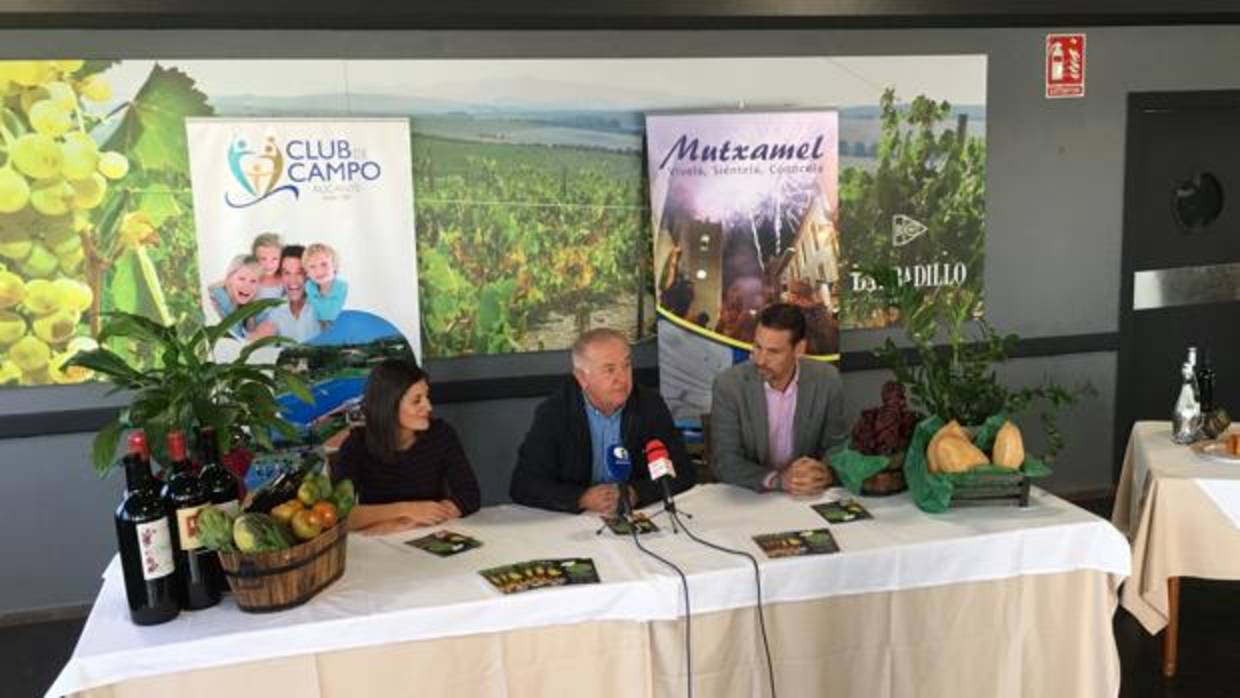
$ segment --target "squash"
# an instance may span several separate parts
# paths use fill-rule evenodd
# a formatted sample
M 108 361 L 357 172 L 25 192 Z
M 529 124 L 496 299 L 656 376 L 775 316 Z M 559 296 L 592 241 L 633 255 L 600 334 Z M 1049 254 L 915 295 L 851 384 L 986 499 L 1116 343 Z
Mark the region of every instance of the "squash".
M 968 441 L 969 437 L 967 433 L 956 420 L 951 420 L 933 435 L 927 449 L 928 472 L 937 473 L 945 472 L 940 461 L 937 445 L 944 438 L 948 436 L 955 436 Z
M 969 470 L 976 466 L 987 464 L 989 461 L 985 454 L 966 438 L 953 434 L 949 434 L 940 439 L 935 446 L 936 456 L 941 473 L 961 473 Z
M 997 433 L 992 451 L 993 463 L 997 466 L 1012 470 L 1020 468 L 1024 461 L 1025 454 L 1021 432 L 1011 421 L 1005 421 Z
M 291 546 L 294 540 L 290 532 L 275 518 L 267 514 L 249 513 L 240 515 L 233 523 L 233 538 L 238 550 L 243 553 L 263 552 L 281 550 Z

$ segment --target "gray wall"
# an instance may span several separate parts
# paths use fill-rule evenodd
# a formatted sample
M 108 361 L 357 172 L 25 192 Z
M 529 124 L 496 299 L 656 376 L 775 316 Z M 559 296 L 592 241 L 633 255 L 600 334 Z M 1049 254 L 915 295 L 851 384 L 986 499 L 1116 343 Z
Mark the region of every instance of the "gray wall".
M 1129 91 L 1240 88 L 1240 27 L 1103 29 L 1088 31 L 1088 98 L 1048 101 L 1041 96 L 1043 30 L 903 30 L 850 32 L 482 33 L 440 32 L 0 32 L 0 57 L 332 58 L 403 57 L 672 57 L 988 53 L 988 134 L 989 160 L 986 286 L 987 317 L 1000 328 L 1029 338 L 1117 331 L 1126 97 Z M 89 434 L 0 440 L 0 503 L 9 524 L 0 530 L 0 618 L 6 613 L 89 603 L 98 589 L 98 573 L 115 548 L 109 517 L 119 497 L 119 477 L 99 482 L 86 465 Z M 1019 385 L 1049 377 L 1067 385 L 1089 379 L 1100 395 L 1062 418 L 1069 444 L 1047 486 L 1062 493 L 1110 487 L 1113 456 L 1111 446 L 1116 357 L 1112 352 L 1010 362 L 1004 377 Z M 488 503 L 504 500 L 514 452 L 528 422 L 535 400 L 502 400 L 443 406 L 440 410 L 464 436 Z M 101 404 L 101 390 L 90 388 L 0 390 L 0 415 Z M 458 379 L 539 373 L 566 362 L 564 355 L 539 355 L 530 359 L 469 360 L 436 367 L 436 377 Z M 846 375 L 850 415 L 877 401 L 881 371 Z M 842 338 L 845 352 L 872 348 L 887 335 L 882 332 L 851 332 Z

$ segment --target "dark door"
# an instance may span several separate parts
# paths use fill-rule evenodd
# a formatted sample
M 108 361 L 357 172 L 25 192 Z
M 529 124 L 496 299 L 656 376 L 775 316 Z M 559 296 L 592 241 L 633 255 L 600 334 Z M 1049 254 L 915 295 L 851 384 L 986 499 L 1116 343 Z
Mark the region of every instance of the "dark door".
M 1180 385 L 1179 369 L 1191 344 L 1198 347 L 1199 355 L 1208 352 L 1216 373 L 1215 403 L 1240 418 L 1240 91 L 1137 93 L 1129 95 L 1128 108 L 1120 312 L 1120 343 L 1116 396 L 1115 464 L 1117 476 L 1133 421 L 1143 419 L 1169 419 Z

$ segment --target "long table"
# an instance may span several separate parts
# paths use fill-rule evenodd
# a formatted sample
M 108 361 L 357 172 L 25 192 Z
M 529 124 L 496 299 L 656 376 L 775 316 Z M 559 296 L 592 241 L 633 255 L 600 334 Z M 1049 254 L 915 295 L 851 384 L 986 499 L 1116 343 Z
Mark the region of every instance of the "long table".
M 230 600 L 159 626 L 141 627 L 129 623 L 119 569 L 111 565 L 75 652 L 48 695 L 137 696 L 567 695 L 672 696 L 685 694 L 684 603 L 678 576 L 635 549 L 630 539 L 596 534 L 598 518 L 557 514 L 508 505 L 489 508 L 446 527 L 484 541 L 483 548 L 441 559 L 402 544 L 426 530 L 378 538 L 350 536 L 347 571 L 341 579 L 303 607 L 268 615 L 242 614 Z M 1128 543 L 1110 524 L 1047 493 L 1035 490 L 1030 507 L 973 507 L 930 516 L 916 509 L 906 495 L 860 499 L 874 519 L 829 526 L 809 506 L 848 494 L 836 489 L 811 502 L 724 486 L 706 484 L 677 499 L 694 532 L 710 541 L 750 552 L 759 559 L 768 633 L 781 695 L 868 696 L 1119 695 L 1119 662 L 1111 627 L 1119 585 L 1129 572 Z M 700 696 L 766 696 L 766 662 L 757 630 L 755 578 L 750 563 L 672 534 L 665 517 L 657 517 L 663 530 L 642 538 L 650 549 L 684 568 L 690 588 L 693 681 Z M 593 557 L 603 583 L 501 595 L 476 573 L 480 569 L 524 559 Z M 752 540 L 754 534 L 825 527 L 832 529 L 841 553 L 768 560 Z

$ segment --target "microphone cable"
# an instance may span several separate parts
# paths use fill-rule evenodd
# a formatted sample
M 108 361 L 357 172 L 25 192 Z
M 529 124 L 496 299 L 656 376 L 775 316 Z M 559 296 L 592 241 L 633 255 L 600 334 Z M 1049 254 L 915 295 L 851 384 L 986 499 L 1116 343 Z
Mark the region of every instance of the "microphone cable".
M 680 519 L 674 504 L 669 507 L 665 507 L 672 519 L 677 522 L 689 538 L 698 543 L 721 552 L 743 557 L 749 560 L 754 570 L 757 596 L 757 613 L 762 641 L 767 665 L 771 698 L 777 698 L 775 676 L 771 652 L 765 623 L 760 570 L 758 562 L 754 556 L 747 552 L 722 546 L 703 539 L 694 534 Z
M 641 543 L 636 525 L 630 524 L 630 532 L 635 544 L 639 550 L 675 571 L 680 578 L 682 584 L 685 607 L 684 625 L 685 633 L 685 654 L 687 698 L 693 698 L 692 672 L 691 635 L 691 617 L 689 585 L 684 571 L 674 563 L 648 549 Z

